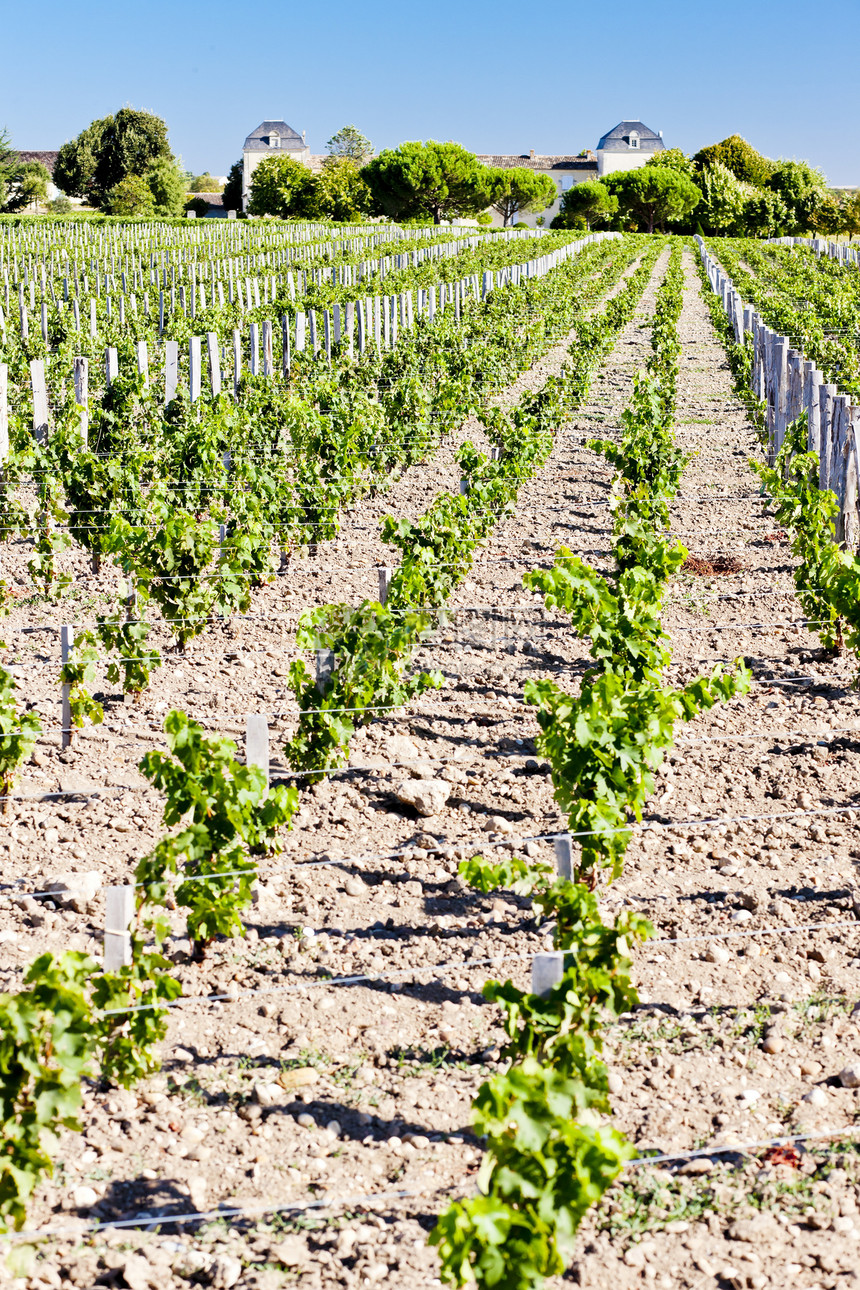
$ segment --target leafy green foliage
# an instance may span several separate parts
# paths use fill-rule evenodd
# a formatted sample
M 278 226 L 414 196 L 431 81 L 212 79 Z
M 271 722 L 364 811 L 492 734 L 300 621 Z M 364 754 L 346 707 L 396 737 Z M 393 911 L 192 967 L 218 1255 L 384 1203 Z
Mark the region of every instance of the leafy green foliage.
M 818 487 L 819 463 L 818 454 L 806 452 L 806 414 L 802 414 L 787 430 L 784 442 L 771 468 L 757 461 L 750 461 L 751 467 L 761 478 L 772 499 L 775 517 L 791 531 L 791 551 L 799 560 L 793 571 L 798 597 L 813 630 L 817 632 L 826 648 L 837 650 L 846 645 L 856 654 L 860 653 L 860 560 L 851 552 L 838 547 L 834 539 L 834 519 L 838 511 L 838 502 L 833 492 Z M 860 675 L 854 685 L 860 685 Z
M 3 814 L 8 813 L 10 806 L 9 799 L 20 767 L 31 756 L 37 739 L 42 730 L 37 714 L 27 711 L 19 713 L 15 702 L 16 682 L 7 670 L 0 666 L 0 791 L 3 797 Z
M 94 960 L 79 952 L 68 952 L 55 959 L 51 954 L 42 955 L 31 966 L 24 978 L 25 991 L 0 995 L 0 1123 L 4 1148 L 0 1157 L 0 1222 L 21 1229 L 26 1219 L 26 1206 L 39 1179 L 52 1172 L 52 1156 L 60 1129 L 78 1129 L 82 1079 L 90 1073 L 95 1044 L 86 985 L 90 975 L 97 967 Z
M 429 635 L 432 621 L 428 615 L 397 611 L 373 601 L 364 601 L 356 610 L 344 604 L 322 606 L 301 616 L 296 639 L 300 648 L 331 651 L 335 663 L 332 672 L 320 686 L 301 658 L 290 665 L 290 681 L 301 710 L 298 729 L 286 749 L 291 765 L 297 770 L 318 773 L 306 775 L 312 783 L 323 777 L 319 772 L 344 764 L 354 730 L 372 719 L 376 709 L 398 707 L 429 688 L 439 688 L 444 677 L 437 672 L 405 676 L 405 669 L 415 648 Z
M 138 908 L 163 905 L 173 878 L 181 878 L 174 895 L 178 904 L 188 909 L 188 934 L 202 952 L 215 935 L 243 935 L 242 911 L 249 905 L 256 872 L 255 856 L 277 849 L 277 830 L 289 822 L 297 806 L 296 788 L 279 785 L 268 789 L 262 769 L 235 761 L 236 745 L 228 739 L 206 737 L 201 727 L 181 712 L 173 711 L 164 719 L 170 755 L 152 751 L 142 758 L 139 769 L 166 798 L 163 819 L 168 828 L 184 822 L 182 830 L 159 841 L 154 849 L 137 864 L 136 875 L 139 885 Z
M 68 687 L 69 710 L 72 726 L 80 730 L 88 720 L 95 724 L 101 724 L 104 714 L 103 707 L 91 694 L 88 688 L 95 680 L 98 657 L 97 638 L 92 632 L 85 630 L 75 635 L 69 659 L 60 667 L 60 684 Z

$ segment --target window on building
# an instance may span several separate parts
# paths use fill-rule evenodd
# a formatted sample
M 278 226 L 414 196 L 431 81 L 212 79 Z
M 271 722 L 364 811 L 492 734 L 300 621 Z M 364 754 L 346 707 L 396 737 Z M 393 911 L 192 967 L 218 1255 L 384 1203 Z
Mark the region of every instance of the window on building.
M 274 148 L 279 148 L 280 144 L 280 136 L 277 134 L 272 134 L 270 137 L 270 146 Z
M 640 145 L 640 138 L 637 132 L 633 131 L 629 137 L 629 146 L 632 148 L 638 149 Z

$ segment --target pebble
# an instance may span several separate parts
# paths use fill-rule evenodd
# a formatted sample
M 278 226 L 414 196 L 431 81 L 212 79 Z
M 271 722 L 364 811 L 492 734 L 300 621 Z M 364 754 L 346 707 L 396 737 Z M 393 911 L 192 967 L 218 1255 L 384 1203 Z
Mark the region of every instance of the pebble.
M 721 944 L 715 942 L 710 945 L 706 951 L 705 958 L 708 962 L 720 965 L 727 965 L 730 961 L 731 956 L 729 951 Z
M 784 1040 L 777 1036 L 767 1036 L 764 1040 L 761 1046 L 764 1052 L 770 1054 L 777 1054 L 783 1051 L 785 1046 Z
M 98 1196 L 96 1192 L 93 1188 L 86 1186 L 79 1186 L 73 1189 L 72 1196 L 73 1202 L 76 1208 L 81 1209 L 88 1209 L 98 1203 Z
M 809 1093 L 805 1094 L 802 1100 L 810 1105 L 818 1107 L 825 1107 L 828 1103 L 828 1099 L 827 1094 L 823 1088 L 819 1087 L 815 1087 Z
M 358 897 L 364 895 L 368 889 L 367 885 L 362 879 L 355 875 L 349 877 L 346 881 L 344 889 L 347 895 L 354 897 Z
M 860 1063 L 856 1062 L 845 1066 L 839 1074 L 839 1080 L 843 1087 L 848 1088 L 856 1088 L 860 1087 Z
M 438 779 L 405 780 L 395 787 L 394 794 L 398 801 L 411 807 L 421 815 L 427 817 L 437 815 L 446 805 L 450 792 L 450 785 L 445 781 Z
M 299 1126 L 305 1128 L 314 1128 L 317 1126 L 313 1116 L 306 1112 L 302 1112 L 296 1117 L 296 1121 Z

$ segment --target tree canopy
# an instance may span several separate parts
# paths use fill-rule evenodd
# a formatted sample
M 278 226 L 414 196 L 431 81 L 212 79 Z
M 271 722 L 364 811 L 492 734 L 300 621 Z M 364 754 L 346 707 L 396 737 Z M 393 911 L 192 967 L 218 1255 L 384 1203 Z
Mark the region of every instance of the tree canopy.
M 58 187 L 68 195 L 81 197 L 103 210 L 111 207 L 111 192 L 128 176 L 144 177 L 161 162 L 176 163 L 169 145 L 166 122 L 153 114 L 127 107 L 119 110 L 116 114 L 94 121 L 73 140 L 64 144 L 59 151 L 54 178 Z
M 229 210 L 241 210 L 243 197 L 243 160 L 239 159 L 231 165 L 223 191 L 222 198 L 224 209 Z
M 322 171 L 317 180 L 317 204 L 320 215 L 335 221 L 353 223 L 363 220 L 371 208 L 371 194 L 357 161 L 346 155 L 339 156 L 332 154 L 323 163 Z
M 559 214 L 552 222 L 553 227 L 560 228 L 580 227 L 584 224 L 589 230 L 594 223 L 608 223 L 617 212 L 619 207 L 618 197 L 612 193 L 606 185 L 598 180 L 589 180 L 574 185 L 563 194 Z
M 347 158 L 359 163 L 363 162 L 371 157 L 373 149 L 371 141 L 354 125 L 345 125 L 328 140 L 326 147 L 330 155 L 337 158 Z
M 705 147 L 694 155 L 693 160 L 700 169 L 712 166 L 718 162 L 732 171 L 736 178 L 758 187 L 764 187 L 777 164 L 761 154 L 739 135 L 734 134 L 718 143 Z
M 317 179 L 307 166 L 285 155 L 265 157 L 253 171 L 248 208 L 249 214 L 275 216 L 279 218 L 314 218 L 318 212 Z
M 142 175 L 128 174 L 115 185 L 108 195 L 108 209 L 112 215 L 150 217 L 155 213 L 153 196 L 147 181 Z
M 644 231 L 651 233 L 657 228 L 664 229 L 667 222 L 681 222 L 695 209 L 701 198 L 701 190 L 685 175 L 670 168 L 645 166 L 631 171 L 620 171 L 604 176 L 603 184 L 618 200 L 620 218 L 626 222 L 631 222 Z
M 825 179 L 822 173 L 805 162 L 780 160 L 776 165 L 767 182 L 767 187 L 781 198 L 788 210 L 789 226 L 786 231 L 794 235 L 815 230 L 828 202 L 828 192 Z
M 691 178 L 695 176 L 696 168 L 693 159 L 689 158 L 680 148 L 669 148 L 656 153 L 649 157 L 645 165 L 651 167 L 660 167 L 674 170 Z
M 192 177 L 188 186 L 189 193 L 220 193 L 224 185 L 207 171 L 203 174 Z
M 490 205 L 501 215 L 505 226 L 513 223 L 515 215 L 521 211 L 542 211 L 552 204 L 556 197 L 556 186 L 549 175 L 539 173 L 525 167 L 493 168 L 488 170 L 488 192 Z
M 405 142 L 396 149 L 385 150 L 364 167 L 362 174 L 372 194 L 373 212 L 398 220 L 432 218 L 435 223 L 465 215 L 478 215 L 489 203 L 489 173 L 474 156 L 458 143 L 420 142 Z

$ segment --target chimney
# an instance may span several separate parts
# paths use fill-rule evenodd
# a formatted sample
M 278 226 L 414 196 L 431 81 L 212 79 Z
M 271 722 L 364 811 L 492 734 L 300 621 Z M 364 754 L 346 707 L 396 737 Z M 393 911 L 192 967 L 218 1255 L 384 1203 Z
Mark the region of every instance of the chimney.
M 663 134 L 662 130 L 658 132 L 658 136 L 661 140 L 663 138 Z
M 533 147 L 530 150 L 530 159 L 534 159 L 535 155 L 535 151 Z
M 302 139 L 304 145 L 305 143 L 306 135 L 306 131 L 302 130 Z

